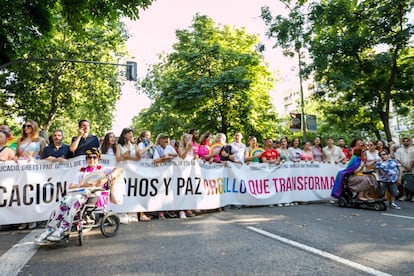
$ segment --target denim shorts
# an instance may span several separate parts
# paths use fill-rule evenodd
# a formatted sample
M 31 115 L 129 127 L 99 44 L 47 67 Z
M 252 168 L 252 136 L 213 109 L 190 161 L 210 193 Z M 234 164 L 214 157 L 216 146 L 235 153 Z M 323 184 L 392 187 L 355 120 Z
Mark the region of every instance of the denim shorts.
M 398 196 L 398 190 L 397 183 L 395 182 L 383 182 L 384 188 L 385 191 L 389 191 L 390 194 L 395 197 Z

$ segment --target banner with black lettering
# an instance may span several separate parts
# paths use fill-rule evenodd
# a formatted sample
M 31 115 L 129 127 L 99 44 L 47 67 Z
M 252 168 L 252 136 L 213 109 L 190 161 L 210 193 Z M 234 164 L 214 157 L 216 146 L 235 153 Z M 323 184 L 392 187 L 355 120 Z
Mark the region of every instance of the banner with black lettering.
M 320 163 L 284 163 L 277 166 L 267 164 L 255 163 L 248 165 L 243 165 L 232 163 L 223 164 L 207 163 L 197 160 L 187 160 L 175 159 L 171 162 L 158 164 L 142 161 L 123 161 L 116 163 L 114 156 L 105 156 L 101 161 L 102 166 L 121 167 L 125 170 L 124 176 L 115 185 L 123 194 L 122 204 L 117 205 L 111 204 L 107 207 L 116 212 L 126 212 L 207 209 L 213 209 L 228 205 L 263 205 L 283 203 L 326 200 L 330 199 L 330 194 L 336 173 L 343 165 Z M 50 211 L 59 204 L 60 198 L 64 196 L 73 178 L 86 163 L 82 156 L 59 163 L 54 163 L 42 160 L 29 162 L 24 161 L 0 163 L 0 225 L 44 220 L 48 219 Z

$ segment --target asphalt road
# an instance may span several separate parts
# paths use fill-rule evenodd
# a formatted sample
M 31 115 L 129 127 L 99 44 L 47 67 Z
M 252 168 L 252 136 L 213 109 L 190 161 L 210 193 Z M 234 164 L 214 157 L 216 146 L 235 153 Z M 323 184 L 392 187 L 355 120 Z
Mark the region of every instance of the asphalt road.
M 228 209 L 224 212 L 214 212 L 183 220 L 178 219 L 156 220 L 122 225 L 117 235 L 111 238 L 104 238 L 97 229 L 86 234 L 83 246 L 78 245 L 75 232 L 68 244 L 38 248 L 30 242 L 41 229 L 33 231 L 18 231 L 13 228 L 7 228 L 0 231 L 0 275 L 186 275 L 413 275 L 414 267 L 414 202 L 401 202 L 402 210 L 388 210 L 384 212 L 349 208 L 340 208 L 336 205 L 327 203 L 308 204 L 286 207 L 260 207 L 236 209 Z

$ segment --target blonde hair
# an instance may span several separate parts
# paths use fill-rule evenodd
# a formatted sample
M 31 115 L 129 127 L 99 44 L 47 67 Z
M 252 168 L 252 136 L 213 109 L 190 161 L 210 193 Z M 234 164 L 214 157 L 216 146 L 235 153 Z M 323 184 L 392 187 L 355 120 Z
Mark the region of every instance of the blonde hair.
M 36 121 L 32 120 L 26 120 L 24 124 L 25 125 L 26 123 L 30 123 L 32 127 L 32 131 L 30 135 L 32 140 L 35 141 L 39 138 L 39 134 L 38 125 Z M 21 141 L 28 137 L 28 136 L 24 131 L 24 129 L 23 128 L 22 136 L 19 141 Z

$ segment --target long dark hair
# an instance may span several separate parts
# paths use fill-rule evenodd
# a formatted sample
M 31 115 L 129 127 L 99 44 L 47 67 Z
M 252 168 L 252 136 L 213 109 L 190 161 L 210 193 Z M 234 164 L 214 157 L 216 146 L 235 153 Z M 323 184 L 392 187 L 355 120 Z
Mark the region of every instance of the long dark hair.
M 124 146 L 127 142 L 127 141 L 124 136 L 126 134 L 132 132 L 133 134 L 133 130 L 130 128 L 124 128 L 122 131 L 120 136 L 118 140 L 118 144 L 121 144 L 119 145 Z
M 109 148 L 112 148 L 114 153 L 116 153 L 116 147 L 115 143 L 112 145 L 109 144 L 109 140 L 111 135 L 116 135 L 112 132 L 110 132 L 106 134 L 104 138 L 101 146 L 101 150 L 102 154 L 106 154 L 107 153 Z

